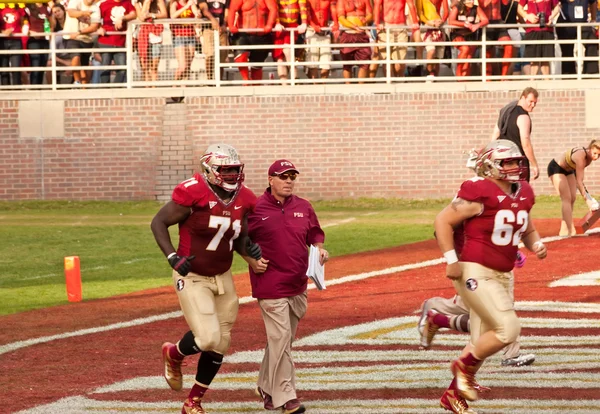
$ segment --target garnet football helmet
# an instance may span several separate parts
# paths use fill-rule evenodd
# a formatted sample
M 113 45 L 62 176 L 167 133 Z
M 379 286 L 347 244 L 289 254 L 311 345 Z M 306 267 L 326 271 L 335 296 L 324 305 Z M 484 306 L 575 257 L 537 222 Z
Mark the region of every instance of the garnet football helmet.
M 527 179 L 528 169 L 526 162 L 526 158 L 522 155 L 516 144 L 509 140 L 499 139 L 491 142 L 481 151 L 477 159 L 475 167 L 475 171 L 478 176 L 513 182 Z M 504 164 L 511 161 L 517 161 L 518 165 L 513 168 L 505 168 Z
M 214 144 L 209 146 L 203 155 L 200 160 L 201 170 L 204 176 L 209 183 L 220 187 L 229 192 L 233 192 L 240 188 L 244 179 L 243 169 L 244 165 L 240 160 L 237 151 L 232 146 L 225 144 Z M 231 171 L 223 172 L 224 169 L 235 170 Z

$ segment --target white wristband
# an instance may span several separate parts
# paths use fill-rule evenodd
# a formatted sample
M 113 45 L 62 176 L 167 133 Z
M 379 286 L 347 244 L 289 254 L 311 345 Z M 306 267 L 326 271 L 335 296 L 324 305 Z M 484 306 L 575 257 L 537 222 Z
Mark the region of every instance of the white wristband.
M 455 249 L 448 251 L 443 254 L 447 262 L 447 264 L 451 264 L 459 262 Z
M 176 255 L 176 252 L 174 252 L 172 253 L 167 256 L 167 259 L 171 259 L 170 258 Z
M 541 241 L 538 241 L 534 242 L 532 246 L 534 250 L 537 250 L 539 245 L 539 248 L 543 247 L 544 245 Z

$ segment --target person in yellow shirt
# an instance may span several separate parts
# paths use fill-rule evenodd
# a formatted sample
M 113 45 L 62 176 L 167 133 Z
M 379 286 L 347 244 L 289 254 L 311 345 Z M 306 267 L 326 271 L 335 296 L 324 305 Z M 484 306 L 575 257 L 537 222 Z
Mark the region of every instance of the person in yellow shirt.
M 444 46 L 436 46 L 435 43 L 445 41 L 445 35 L 439 28 L 445 23 L 448 18 L 449 12 L 448 0 L 415 0 L 415 4 L 419 20 L 422 24 L 436 28 L 427 30 L 422 40 L 429 44 L 426 46 L 427 56 L 427 60 L 436 59 L 442 59 L 444 56 Z M 425 65 L 428 72 L 428 77 L 438 76 L 440 69 L 440 63 L 433 63 Z

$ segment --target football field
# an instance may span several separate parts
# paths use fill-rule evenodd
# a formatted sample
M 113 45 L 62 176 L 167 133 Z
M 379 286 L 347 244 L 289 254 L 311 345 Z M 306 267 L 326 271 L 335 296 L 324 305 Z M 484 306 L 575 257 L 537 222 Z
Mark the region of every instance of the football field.
M 298 393 L 310 413 L 443 413 L 437 402 L 451 378 L 449 364 L 466 342 L 467 336 L 441 331 L 430 351 L 419 350 L 416 324 L 421 301 L 434 296 L 451 296 L 454 290 L 444 275 L 445 268 L 434 240 L 394 248 L 333 258 L 326 266 L 327 290 L 309 290 L 309 311 L 300 324 L 294 348 Z M 0 317 L 0 362 L 3 372 L 0 402 L 4 412 L 41 413 L 178 413 L 192 384 L 197 358 L 189 358 L 184 369 L 184 391 L 172 392 L 162 377 L 161 344 L 166 341 L 176 342 L 187 329 L 172 288 L 158 288 L 137 293 Z M 596 258 L 600 247 L 599 235 L 566 239 L 548 238 L 549 258 L 540 262 L 529 251 L 526 266 L 516 270 L 516 307 L 522 323 L 522 350 L 537 355 L 534 365 L 519 368 L 501 367 L 499 355 L 488 360 L 478 375 L 479 382 L 493 389 L 481 400 L 470 404 L 478 413 L 576 413 L 597 414 L 600 403 L 600 264 Z M 209 413 L 266 413 L 253 393 L 265 339 L 263 325 L 257 303 L 252 299 L 247 274 L 234 277 L 241 303 L 238 319 L 234 328 L 230 352 L 202 404 Z M 557 234 L 557 220 L 535 221 L 543 237 Z

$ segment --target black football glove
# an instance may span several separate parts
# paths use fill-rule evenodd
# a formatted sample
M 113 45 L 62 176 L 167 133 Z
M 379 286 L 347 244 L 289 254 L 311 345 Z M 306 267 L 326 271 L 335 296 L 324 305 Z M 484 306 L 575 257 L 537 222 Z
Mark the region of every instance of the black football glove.
M 246 251 L 247 255 L 256 260 L 257 260 L 261 259 L 262 255 L 262 251 L 260 246 L 252 241 L 248 236 L 246 239 Z
M 188 274 L 191 268 L 191 261 L 196 258 L 193 255 L 188 257 L 182 256 L 176 254 L 167 259 L 172 268 L 180 274 L 180 275 L 185 276 Z

